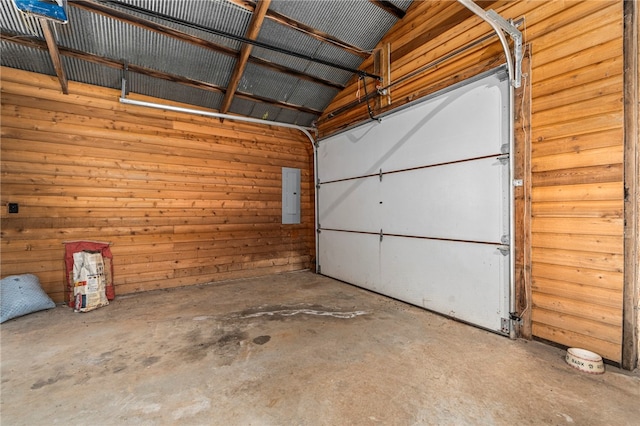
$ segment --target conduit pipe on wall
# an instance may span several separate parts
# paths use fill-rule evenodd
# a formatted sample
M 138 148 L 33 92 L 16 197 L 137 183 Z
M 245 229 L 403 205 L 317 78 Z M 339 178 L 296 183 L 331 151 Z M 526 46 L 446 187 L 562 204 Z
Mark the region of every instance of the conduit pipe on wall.
M 316 188 L 317 164 L 317 145 L 315 140 L 309 131 L 316 131 L 316 129 L 311 127 L 306 127 L 294 124 L 266 120 L 249 117 L 226 114 L 202 110 L 174 106 L 136 100 L 128 99 L 124 96 L 125 92 L 126 82 L 123 81 L 122 95 L 119 100 L 121 104 L 125 104 L 166 110 L 183 113 L 244 122 L 295 129 L 301 132 L 308 138 L 312 145 L 313 157 L 313 169 L 315 205 L 314 222 L 314 233 L 316 256 L 316 263 L 315 268 L 317 273 L 317 259 L 319 247 L 319 243 L 317 235 L 318 223 L 318 193 Z
M 490 25 L 500 40 L 505 54 L 510 82 L 509 87 L 509 160 L 509 174 L 511 181 L 509 184 L 509 215 L 510 219 L 509 230 L 509 311 L 509 317 L 516 314 L 515 285 L 515 223 L 514 192 L 515 151 L 514 116 L 514 87 L 519 87 L 520 83 L 520 67 L 518 67 L 518 76 L 516 73 L 508 42 L 505 35 L 502 30 L 501 26 L 496 23 L 496 18 L 497 14 L 490 15 L 472 0 L 457 0 L 463 5 Z M 516 50 L 516 61 L 520 62 L 522 54 L 521 36 L 515 42 Z M 514 325 L 510 323 L 509 332 L 509 337 L 513 339 L 516 337 Z M 509 28 L 509 33 L 513 36 L 519 36 L 519 31 L 514 28 Z

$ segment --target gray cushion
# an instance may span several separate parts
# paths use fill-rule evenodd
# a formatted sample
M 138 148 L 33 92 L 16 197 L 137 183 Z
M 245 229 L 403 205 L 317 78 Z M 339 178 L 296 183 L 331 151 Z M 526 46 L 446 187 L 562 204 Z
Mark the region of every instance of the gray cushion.
M 0 323 L 7 321 L 7 320 L 41 310 L 54 308 L 55 304 L 49 296 L 44 291 L 41 287 L 37 276 L 30 274 L 14 275 L 3 278 L 0 282 Z

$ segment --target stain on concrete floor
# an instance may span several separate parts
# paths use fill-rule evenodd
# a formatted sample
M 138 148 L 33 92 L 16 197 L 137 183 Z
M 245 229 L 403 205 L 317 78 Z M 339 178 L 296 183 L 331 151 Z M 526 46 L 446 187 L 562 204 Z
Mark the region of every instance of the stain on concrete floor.
M 122 296 L 106 307 L 83 315 L 61 306 L 1 324 L 1 381 L 0 412 L 2 425 L 167 424 L 204 425 L 485 425 L 529 424 L 636 425 L 640 416 L 640 376 L 609 366 L 603 376 L 581 374 L 564 363 L 564 351 L 536 342 L 516 341 L 452 321 L 426 311 L 308 272 L 299 272 L 231 282 Z

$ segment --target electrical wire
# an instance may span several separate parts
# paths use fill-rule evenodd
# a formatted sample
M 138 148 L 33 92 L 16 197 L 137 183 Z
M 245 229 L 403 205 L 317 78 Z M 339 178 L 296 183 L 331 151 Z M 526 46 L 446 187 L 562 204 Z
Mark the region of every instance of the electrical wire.
M 131 11 L 150 17 L 163 20 L 175 24 L 185 26 L 191 29 L 205 32 L 238 42 L 252 45 L 256 47 L 262 48 L 286 55 L 295 57 L 345 71 L 362 76 L 366 76 L 380 80 L 380 77 L 362 70 L 355 69 L 304 54 L 278 47 L 223 31 L 207 27 L 193 23 L 164 14 L 125 3 L 115 0 L 111 0 L 107 2 L 100 0 L 92 0 L 92 2 L 105 6 L 109 6 L 114 5 L 126 10 Z
M 352 52 L 372 54 L 371 53 L 378 49 L 374 48 L 369 50 L 365 50 L 352 46 L 342 43 L 338 40 L 331 39 L 315 33 L 306 30 L 297 26 L 291 26 L 290 28 L 301 33 L 308 35 L 311 37 L 322 40 L 322 41 L 332 45 L 340 47 L 344 49 Z M 246 8 L 238 5 L 230 1 L 226 1 L 228 5 L 242 12 L 246 12 L 249 16 L 253 13 Z
M 369 49 L 370 50 L 365 50 L 358 48 L 354 48 L 354 46 L 350 46 L 339 42 L 339 41 L 325 37 L 321 35 L 313 33 L 302 28 L 296 27 L 290 27 L 297 31 L 305 34 L 317 39 L 320 39 L 325 42 L 329 44 L 337 46 L 349 51 L 353 52 L 371 54 L 377 50 L 377 48 Z
M 376 121 L 380 122 L 381 120 L 380 118 L 374 117 L 373 112 L 370 106 L 369 100 L 369 96 L 367 92 L 367 84 L 365 78 L 365 76 L 361 76 L 362 81 L 363 79 L 363 83 L 365 94 L 365 98 L 368 112 L 370 119 Z

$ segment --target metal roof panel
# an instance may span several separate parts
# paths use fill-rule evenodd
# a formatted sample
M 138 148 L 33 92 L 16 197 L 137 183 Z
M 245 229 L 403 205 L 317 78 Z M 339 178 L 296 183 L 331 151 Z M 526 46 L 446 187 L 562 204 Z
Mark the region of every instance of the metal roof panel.
M 0 56 L 0 62 L 2 66 L 10 67 L 48 75 L 56 75 L 51 59 L 48 52 L 39 49 L 35 49 L 4 41 L 0 41 L 0 48 L 2 53 Z
M 96 85 L 97 80 L 99 86 L 117 89 L 121 89 L 123 72 L 124 71 L 113 68 L 73 58 L 65 57 L 61 58 L 68 80 Z
M 364 50 L 373 49 L 379 40 L 397 20 L 396 18 L 367 0 L 321 0 L 317 1 L 295 0 L 274 0 L 271 4 L 271 9 L 351 44 L 360 47 Z M 402 4 L 396 4 L 401 8 Z
M 143 75 L 134 73 L 130 73 L 128 83 L 129 90 L 135 93 L 198 106 L 218 110 L 224 96 L 219 93 L 187 86 L 173 82 L 164 80 L 160 80 Z
M 52 26 L 57 45 L 122 63 L 126 62 L 163 73 L 208 83 L 224 88 L 229 82 L 238 56 L 220 52 L 164 34 L 77 7 L 70 0 L 68 10 L 69 24 Z M 221 31 L 240 37 L 245 36 L 252 14 L 249 10 L 231 2 L 222 0 L 122 0 L 109 2 L 96 0 L 100 3 L 213 43 L 238 51 L 242 45 L 240 41 L 227 38 L 214 32 Z M 266 18 L 258 35 L 258 41 L 274 46 L 275 50 L 254 46 L 252 56 L 321 79 L 345 85 L 363 61 L 363 57 Z M 271 9 L 365 50 L 371 49 L 397 20 L 389 13 L 366 0 L 272 0 Z M 237 90 L 249 95 L 288 103 L 320 111 L 326 107 L 338 92 L 336 88 L 248 62 Z M 220 108 L 223 93 L 200 89 L 170 81 L 128 72 L 128 89 L 133 92 L 213 109 Z M 68 79 L 111 88 L 120 88 L 122 70 L 62 55 L 62 60 Z M 229 111 L 255 117 L 309 125 L 316 119 L 315 115 L 254 100 L 235 97 Z M 56 75 L 48 53 L 3 40 L 1 60 L 2 65 L 51 75 Z M 43 44 L 44 39 L 39 20 L 17 12 L 10 0 L 0 0 L 0 26 L 3 31 L 35 37 Z M 399 7 L 406 10 L 412 0 L 392 0 Z M 310 57 L 345 67 L 349 70 L 315 62 Z M 294 51 L 310 58 L 302 58 L 289 55 L 284 51 Z
M 28 34 L 42 38 L 44 37 L 40 26 L 39 19 L 18 11 L 10 0 L 0 0 L 0 24 L 1 28 L 16 32 L 23 34 Z

